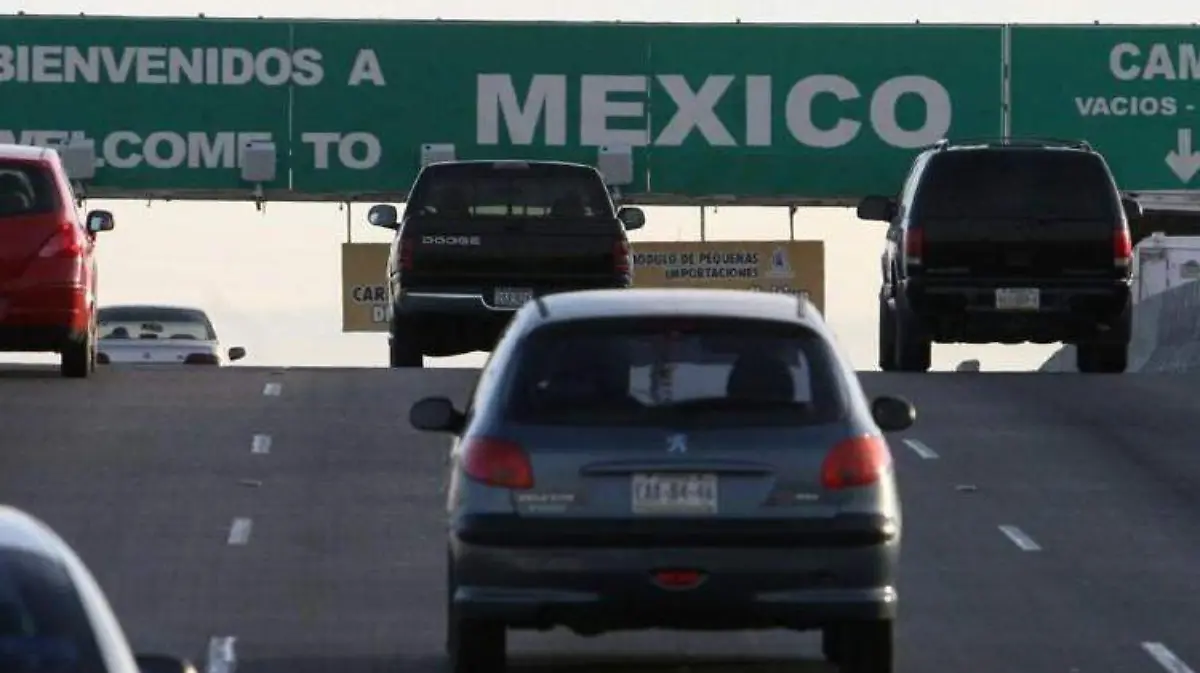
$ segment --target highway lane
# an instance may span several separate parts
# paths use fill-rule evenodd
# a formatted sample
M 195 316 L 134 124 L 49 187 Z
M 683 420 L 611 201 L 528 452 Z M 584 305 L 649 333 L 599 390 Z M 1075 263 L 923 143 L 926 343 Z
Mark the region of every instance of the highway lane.
M 415 433 L 405 425 L 410 402 L 434 391 L 464 401 L 475 375 L 474 371 L 272 370 L 232 368 L 218 372 L 109 372 L 90 382 L 63 381 L 53 372 L 0 372 L 0 402 L 7 418 L 0 439 L 0 497 L 41 515 L 78 547 L 105 586 L 135 642 L 196 656 L 213 636 L 235 636 L 239 673 L 438 671 L 442 664 L 444 555 L 440 489 L 445 441 Z M 1182 412 L 1196 412 L 1187 377 L 960 374 L 865 374 L 869 393 L 903 393 L 917 402 L 922 416 L 908 437 L 918 448 L 894 441 L 904 498 L 907 537 L 902 581 L 901 670 L 1027 670 L 1163 670 L 1140 644 L 1161 642 L 1194 667 L 1199 663 L 1194 602 L 1200 534 L 1193 525 L 1200 474 Z M 817 638 L 782 633 L 718 635 L 624 634 L 588 639 L 557 633 L 514 636 L 514 670 L 594 673 L 677 670 L 683 662 L 705 671 L 831 670 L 815 662 Z M 998 527 L 1014 525 L 1041 547 L 1024 552 Z

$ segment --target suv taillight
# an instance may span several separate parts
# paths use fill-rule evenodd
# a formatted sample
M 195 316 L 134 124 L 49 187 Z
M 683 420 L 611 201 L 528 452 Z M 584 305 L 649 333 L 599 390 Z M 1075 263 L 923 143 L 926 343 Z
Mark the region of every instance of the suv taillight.
M 484 484 L 518 490 L 526 490 L 532 488 L 534 483 L 532 466 L 526 453 L 518 444 L 506 440 L 489 437 L 472 437 L 463 439 L 462 456 L 462 469 L 471 478 Z
M 401 270 L 407 271 L 412 269 L 413 265 L 413 251 L 414 245 L 412 239 L 402 239 L 399 248 L 399 262 Z
M 208 353 L 193 353 L 186 356 L 183 364 L 220 365 L 220 358 L 214 354 Z
M 1114 234 L 1114 265 L 1119 268 L 1126 269 L 1130 268 L 1132 264 L 1133 249 L 1130 232 L 1127 227 L 1119 227 Z
M 78 258 L 83 256 L 85 247 L 81 232 L 71 222 L 64 222 L 51 238 L 42 248 L 37 255 L 42 258 Z
M 864 435 L 846 440 L 836 445 L 826 457 L 821 468 L 822 485 L 825 489 L 832 490 L 869 486 L 878 483 L 891 463 L 890 453 L 883 438 L 872 435 Z
M 615 241 L 613 251 L 613 257 L 614 271 L 619 275 L 630 275 L 632 263 L 630 246 L 627 240 L 622 240 Z
M 923 234 L 923 230 L 917 227 L 910 227 L 904 231 L 904 251 L 906 264 L 912 266 L 920 266 L 922 263 L 922 258 L 924 245 Z

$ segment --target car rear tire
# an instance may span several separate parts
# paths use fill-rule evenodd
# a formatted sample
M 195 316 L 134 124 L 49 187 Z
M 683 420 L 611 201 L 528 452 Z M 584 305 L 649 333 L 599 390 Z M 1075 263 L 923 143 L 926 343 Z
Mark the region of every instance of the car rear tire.
M 843 625 L 839 628 L 840 634 L 838 652 L 841 658 L 838 669 L 843 673 L 893 673 L 895 668 L 894 641 L 894 624 L 892 620 L 877 620 Z
M 465 619 L 453 615 L 450 620 L 449 651 L 450 673 L 503 673 L 506 667 L 507 656 L 506 639 L 507 634 L 504 624 L 499 622 Z
M 89 329 L 87 333 L 81 338 L 71 339 L 64 348 L 61 354 L 60 365 L 60 372 L 63 377 L 70 378 L 86 378 L 94 371 L 96 359 L 96 342 L 93 329 Z
M 896 353 L 897 355 L 895 312 L 882 297 L 879 301 L 879 342 L 878 346 L 879 356 L 879 366 L 881 371 L 888 372 L 897 370 Z
M 418 342 L 413 333 L 412 326 L 393 321 L 389 335 L 389 367 L 394 368 L 423 368 L 423 355 Z
M 930 369 L 932 344 L 924 332 L 920 324 L 908 309 L 897 300 L 897 306 L 892 312 L 894 319 L 894 334 L 896 367 L 899 371 L 908 372 L 926 372 Z
M 1078 344 L 1076 348 L 1076 368 L 1081 373 L 1124 373 L 1128 367 L 1128 344 L 1092 343 L 1094 344 Z
M 838 626 L 830 626 L 823 629 L 821 635 L 822 654 L 826 661 L 832 664 L 837 665 L 841 660 L 841 654 L 843 645 L 842 636 L 842 632 Z

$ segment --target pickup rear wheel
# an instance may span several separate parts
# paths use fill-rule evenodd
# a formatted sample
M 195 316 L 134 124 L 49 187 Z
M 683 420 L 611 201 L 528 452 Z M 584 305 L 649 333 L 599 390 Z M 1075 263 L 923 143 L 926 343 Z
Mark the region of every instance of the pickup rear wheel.
M 895 668 L 893 635 L 894 625 L 891 620 L 878 620 L 844 625 L 840 635 L 840 660 L 837 665 L 842 673 L 893 673 Z
M 506 629 L 503 623 L 462 618 L 457 615 L 450 620 L 449 651 L 450 669 L 452 673 L 503 673 L 507 664 Z
M 423 355 L 418 341 L 415 337 L 412 326 L 394 321 L 389 334 L 389 367 L 394 368 L 423 368 Z
M 1128 344 L 1120 343 L 1113 344 L 1105 343 L 1093 343 L 1091 344 L 1078 344 L 1076 348 L 1076 368 L 1081 373 L 1124 373 L 1128 366 Z
M 927 372 L 931 365 L 931 355 L 932 345 L 915 317 L 897 300 L 897 306 L 892 312 L 894 319 L 894 332 L 896 367 L 899 371 L 910 372 Z
M 879 358 L 879 366 L 882 371 L 888 372 L 897 370 L 896 356 L 897 352 L 896 337 L 895 310 L 890 307 L 886 300 L 881 298 L 879 302 L 879 342 L 878 346 Z

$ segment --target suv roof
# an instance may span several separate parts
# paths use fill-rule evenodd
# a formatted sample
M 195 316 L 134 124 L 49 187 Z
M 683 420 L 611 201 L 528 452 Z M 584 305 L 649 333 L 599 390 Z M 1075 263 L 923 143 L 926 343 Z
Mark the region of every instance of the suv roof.
M 1033 137 L 983 137 L 979 138 L 964 138 L 955 140 L 943 139 L 926 148 L 926 151 L 999 150 L 1061 150 L 1094 153 L 1094 149 L 1086 140 L 1076 139 L 1064 139 Z
M 471 159 L 469 160 L 460 160 L 436 162 L 428 165 L 427 167 L 444 166 L 488 166 L 498 164 L 526 164 L 530 166 L 561 167 L 581 169 L 598 172 L 596 167 L 583 163 L 552 160 L 501 159 Z
M 611 290 L 589 290 L 547 295 L 530 303 L 535 307 L 524 309 L 540 312 L 543 324 L 586 319 L 648 317 L 680 315 L 768 320 L 798 324 L 823 332 L 824 324 L 821 314 L 808 298 L 784 293 L 710 289 L 684 289 L 631 288 Z

